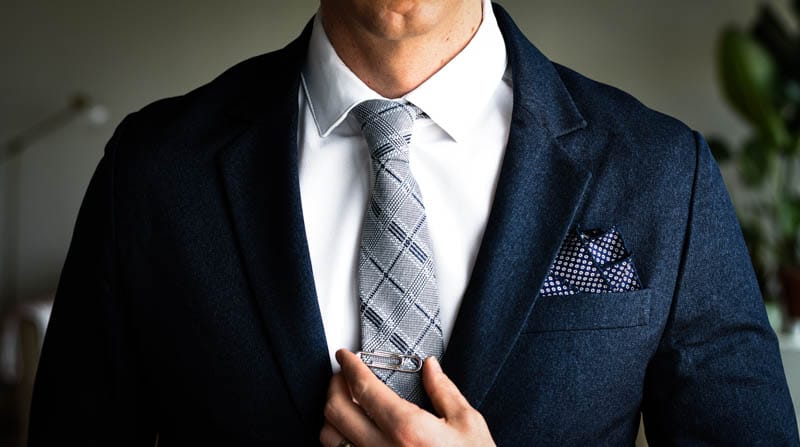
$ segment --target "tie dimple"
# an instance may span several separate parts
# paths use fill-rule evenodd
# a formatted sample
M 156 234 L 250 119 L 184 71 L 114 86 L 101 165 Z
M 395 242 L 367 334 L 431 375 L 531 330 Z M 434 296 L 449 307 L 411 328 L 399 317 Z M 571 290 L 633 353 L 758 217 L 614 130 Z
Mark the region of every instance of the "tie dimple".
M 362 350 L 366 352 L 386 352 L 418 356 L 423 360 L 429 356 L 441 357 L 443 350 L 443 339 L 439 314 L 438 292 L 425 211 L 420 190 L 411 172 L 408 155 L 414 120 L 423 113 L 411 104 L 385 100 L 368 100 L 357 105 L 352 112 L 361 125 L 361 129 L 370 150 L 374 182 L 363 225 L 359 261 L 359 285 Z M 400 372 L 373 367 L 374 373 L 401 396 L 415 403 L 424 404 L 426 400 L 419 373 Z

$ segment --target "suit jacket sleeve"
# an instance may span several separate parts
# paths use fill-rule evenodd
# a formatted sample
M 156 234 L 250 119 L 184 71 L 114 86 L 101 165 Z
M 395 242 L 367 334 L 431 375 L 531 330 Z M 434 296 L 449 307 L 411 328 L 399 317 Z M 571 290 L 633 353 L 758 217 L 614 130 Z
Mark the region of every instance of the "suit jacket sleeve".
M 799 445 L 795 417 L 784 374 L 776 337 L 767 320 L 759 289 L 737 219 L 716 164 L 705 141 L 696 134 L 696 167 L 682 254 L 671 310 L 658 350 L 649 365 L 645 382 L 643 409 L 646 433 L 651 445 Z
M 70 248 L 60 281 L 44 344 L 35 384 L 29 429 L 29 446 L 70 445 L 154 445 L 155 434 L 148 410 L 148 390 L 142 377 L 138 375 L 136 348 L 129 335 L 133 323 L 126 319 L 125 305 L 115 277 L 114 190 L 114 162 L 115 146 L 122 130 L 118 130 L 110 141 L 89 186 L 81 208 Z

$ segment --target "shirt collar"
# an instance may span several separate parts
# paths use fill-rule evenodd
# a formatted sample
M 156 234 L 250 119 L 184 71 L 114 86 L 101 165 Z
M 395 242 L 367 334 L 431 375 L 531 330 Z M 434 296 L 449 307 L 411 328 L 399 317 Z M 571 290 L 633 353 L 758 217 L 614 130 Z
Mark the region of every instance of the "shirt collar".
M 463 141 L 469 136 L 479 115 L 492 97 L 506 70 L 507 61 L 504 41 L 498 26 L 489 0 L 483 0 L 483 18 L 480 27 L 466 47 L 441 69 L 403 98 L 418 106 L 438 125 L 456 141 Z M 302 74 L 304 91 L 320 136 L 326 137 L 345 120 L 353 107 L 364 100 L 382 98 L 382 96 L 368 87 L 339 58 L 324 31 L 318 13 L 314 20 L 307 57 Z

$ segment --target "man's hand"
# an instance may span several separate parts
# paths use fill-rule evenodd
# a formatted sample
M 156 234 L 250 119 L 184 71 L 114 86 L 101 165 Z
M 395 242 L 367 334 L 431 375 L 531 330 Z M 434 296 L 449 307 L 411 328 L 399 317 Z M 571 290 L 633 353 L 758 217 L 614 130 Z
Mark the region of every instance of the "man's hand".
M 494 442 L 483 417 L 471 406 L 453 383 L 442 371 L 438 362 L 432 357 L 425 361 L 422 371 L 424 386 L 435 409 L 442 417 L 438 417 L 403 399 L 379 380 L 357 356 L 346 350 L 338 350 L 336 357 L 342 368 L 341 373 L 334 375 L 329 388 L 325 411 L 325 423 L 320 434 L 320 440 L 324 446 L 337 447 L 345 439 L 358 447 L 385 446 L 493 446 Z

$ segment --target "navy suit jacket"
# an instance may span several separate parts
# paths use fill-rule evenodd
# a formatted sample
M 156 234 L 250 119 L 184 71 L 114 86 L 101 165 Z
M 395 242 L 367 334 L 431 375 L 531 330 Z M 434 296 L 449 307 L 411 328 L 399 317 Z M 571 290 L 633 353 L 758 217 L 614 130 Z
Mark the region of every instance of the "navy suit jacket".
M 795 419 L 774 334 L 769 325 L 741 233 L 718 169 L 702 137 L 675 120 L 646 108 L 625 93 L 587 79 L 548 60 L 531 45 L 501 8 L 495 7 L 513 75 L 514 104 L 509 141 L 485 235 L 442 365 L 473 406 L 483 414 L 498 445 L 632 445 L 642 411 L 651 445 L 798 445 Z M 310 264 L 299 195 L 297 137 L 299 73 L 305 59 L 309 29 L 284 49 L 243 62 L 208 84 L 184 96 L 163 100 L 127 117 L 114 134 L 90 184 L 63 271 L 37 377 L 30 427 L 30 445 L 152 445 L 158 432 L 158 446 L 316 444 L 331 370 Z M 622 231 L 644 287 L 635 292 L 540 297 L 538 292 L 562 241 L 572 228 L 605 229 L 615 225 Z

